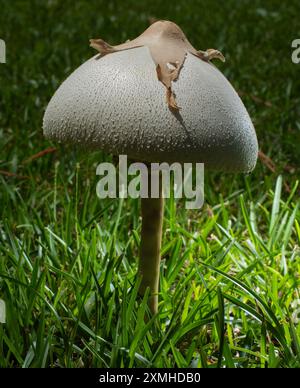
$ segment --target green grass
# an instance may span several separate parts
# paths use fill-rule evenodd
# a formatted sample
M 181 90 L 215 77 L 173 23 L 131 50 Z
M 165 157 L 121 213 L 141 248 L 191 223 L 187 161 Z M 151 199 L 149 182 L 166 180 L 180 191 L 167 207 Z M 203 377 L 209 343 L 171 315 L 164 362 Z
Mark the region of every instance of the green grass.
M 300 215 L 298 178 L 299 174 L 300 88 L 299 67 L 291 62 L 291 41 L 297 37 L 299 21 L 296 0 L 285 4 L 279 1 L 179 1 L 173 2 L 147 1 L 6 1 L 0 0 L 0 36 L 7 44 L 7 65 L 0 65 L 0 235 L 0 298 L 6 302 L 7 323 L 0 325 L 0 367 L 190 367 L 263 367 L 300 367 L 300 326 L 295 319 L 299 300 Z M 88 46 L 88 38 L 99 36 L 114 44 L 135 36 L 147 27 L 149 17 L 171 19 L 180 25 L 197 49 L 219 48 L 228 60 L 219 67 L 241 93 L 256 127 L 261 149 L 273 159 L 277 170 L 273 173 L 259 161 L 256 169 L 250 176 L 207 173 L 205 179 L 205 205 L 201 211 L 185 211 L 183 201 L 167 200 L 165 212 L 159 314 L 150 318 L 146 296 L 142 301 L 138 295 L 139 280 L 136 276 L 140 229 L 140 203 L 135 200 L 99 200 L 96 196 L 96 164 L 111 157 L 100 153 L 88 154 L 72 148 L 54 145 L 43 139 L 41 125 L 45 106 L 61 81 L 93 53 Z M 29 157 L 51 146 L 58 146 L 57 151 L 35 159 Z M 17 174 L 10 178 L 5 172 Z

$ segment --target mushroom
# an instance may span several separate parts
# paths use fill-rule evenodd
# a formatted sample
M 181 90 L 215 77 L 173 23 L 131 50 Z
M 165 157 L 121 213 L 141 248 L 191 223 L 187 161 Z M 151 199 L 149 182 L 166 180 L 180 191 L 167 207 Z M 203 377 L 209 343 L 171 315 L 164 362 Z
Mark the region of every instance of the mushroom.
M 89 44 L 100 52 L 83 64 L 64 81 L 52 98 L 45 112 L 43 127 L 45 136 L 51 139 L 80 145 L 93 150 L 99 149 L 115 155 L 125 154 L 132 160 L 148 162 L 203 162 L 207 169 L 235 172 L 249 172 L 255 167 L 258 151 L 257 139 L 252 122 L 241 100 L 229 82 L 211 62 L 214 57 L 224 61 L 223 55 L 217 50 L 198 51 L 189 42 L 180 28 L 174 23 L 167 21 L 157 21 L 136 39 L 117 46 L 112 46 L 100 39 L 92 39 Z M 140 258 L 138 271 L 142 278 L 140 290 L 142 294 L 150 287 L 150 307 L 153 313 L 157 312 L 158 300 L 160 257 L 163 211 L 163 196 L 161 188 L 159 198 L 141 198 L 142 220 Z

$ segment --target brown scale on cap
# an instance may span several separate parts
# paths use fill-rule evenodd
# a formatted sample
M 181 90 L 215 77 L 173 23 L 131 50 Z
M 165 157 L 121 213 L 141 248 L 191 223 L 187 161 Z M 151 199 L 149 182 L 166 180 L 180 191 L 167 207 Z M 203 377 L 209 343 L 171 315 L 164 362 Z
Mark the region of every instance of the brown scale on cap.
M 190 43 L 181 29 L 175 23 L 168 21 L 158 21 L 153 24 L 137 38 L 119 45 L 112 46 L 101 39 L 90 39 L 90 46 L 100 52 L 102 56 L 116 52 L 144 46 L 149 48 L 152 58 L 156 66 L 158 80 L 166 87 L 166 97 L 169 108 L 173 110 L 181 109 L 177 106 L 175 95 L 172 90 L 172 82 L 177 80 L 186 57 L 187 53 L 191 53 L 204 61 L 209 61 L 215 58 L 225 61 L 224 57 L 220 51 L 213 49 L 207 49 L 206 51 L 196 50 Z

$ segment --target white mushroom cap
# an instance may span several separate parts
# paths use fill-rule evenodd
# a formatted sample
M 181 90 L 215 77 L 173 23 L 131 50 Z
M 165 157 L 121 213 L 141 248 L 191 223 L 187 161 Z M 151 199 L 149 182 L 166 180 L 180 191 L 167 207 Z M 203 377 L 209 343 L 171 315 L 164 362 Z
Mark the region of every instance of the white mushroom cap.
M 67 78 L 55 93 L 48 106 L 44 118 L 44 133 L 46 137 L 59 141 L 78 144 L 94 149 L 100 149 L 113 154 L 125 154 L 132 159 L 151 162 L 204 162 L 205 167 L 225 171 L 250 171 L 255 167 L 258 151 L 256 134 L 250 118 L 241 100 L 231 85 L 218 69 L 209 62 L 198 58 L 194 53 L 187 52 L 179 76 L 172 84 L 172 92 L 180 109 L 171 109 L 166 102 L 166 83 L 158 82 L 157 68 L 148 46 L 142 46 L 115 52 L 102 56 L 97 55 L 86 62 Z

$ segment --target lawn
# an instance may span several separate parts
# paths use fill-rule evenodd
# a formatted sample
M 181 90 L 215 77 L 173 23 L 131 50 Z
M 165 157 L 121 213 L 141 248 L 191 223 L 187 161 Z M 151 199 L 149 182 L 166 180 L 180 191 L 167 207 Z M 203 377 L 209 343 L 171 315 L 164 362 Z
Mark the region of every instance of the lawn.
M 300 170 L 300 66 L 291 61 L 291 42 L 299 37 L 299 2 L 230 0 L 182 1 L 118 1 L 0 0 L 0 38 L 6 41 L 7 63 L 0 65 L 0 298 L 6 305 L 6 323 L 0 323 L 0 367 L 170 367 L 233 368 L 300 367 L 300 219 L 298 178 Z M 170 199 L 166 202 L 162 253 L 159 314 L 150 316 L 146 296 L 142 300 L 138 295 L 139 280 L 136 275 L 140 239 L 140 202 L 132 199 L 99 200 L 96 195 L 96 165 L 102 161 L 111 160 L 111 156 L 52 143 L 42 137 L 42 119 L 47 103 L 61 82 L 77 67 L 94 54 L 88 43 L 90 38 L 100 37 L 114 45 L 139 35 L 149 24 L 152 18 L 172 20 L 180 25 L 194 46 L 199 49 L 216 48 L 223 52 L 227 63 L 216 64 L 239 92 L 256 128 L 261 154 L 254 172 L 249 175 L 236 175 L 205 172 L 205 204 L 201 210 L 185 210 L 183 201 Z

